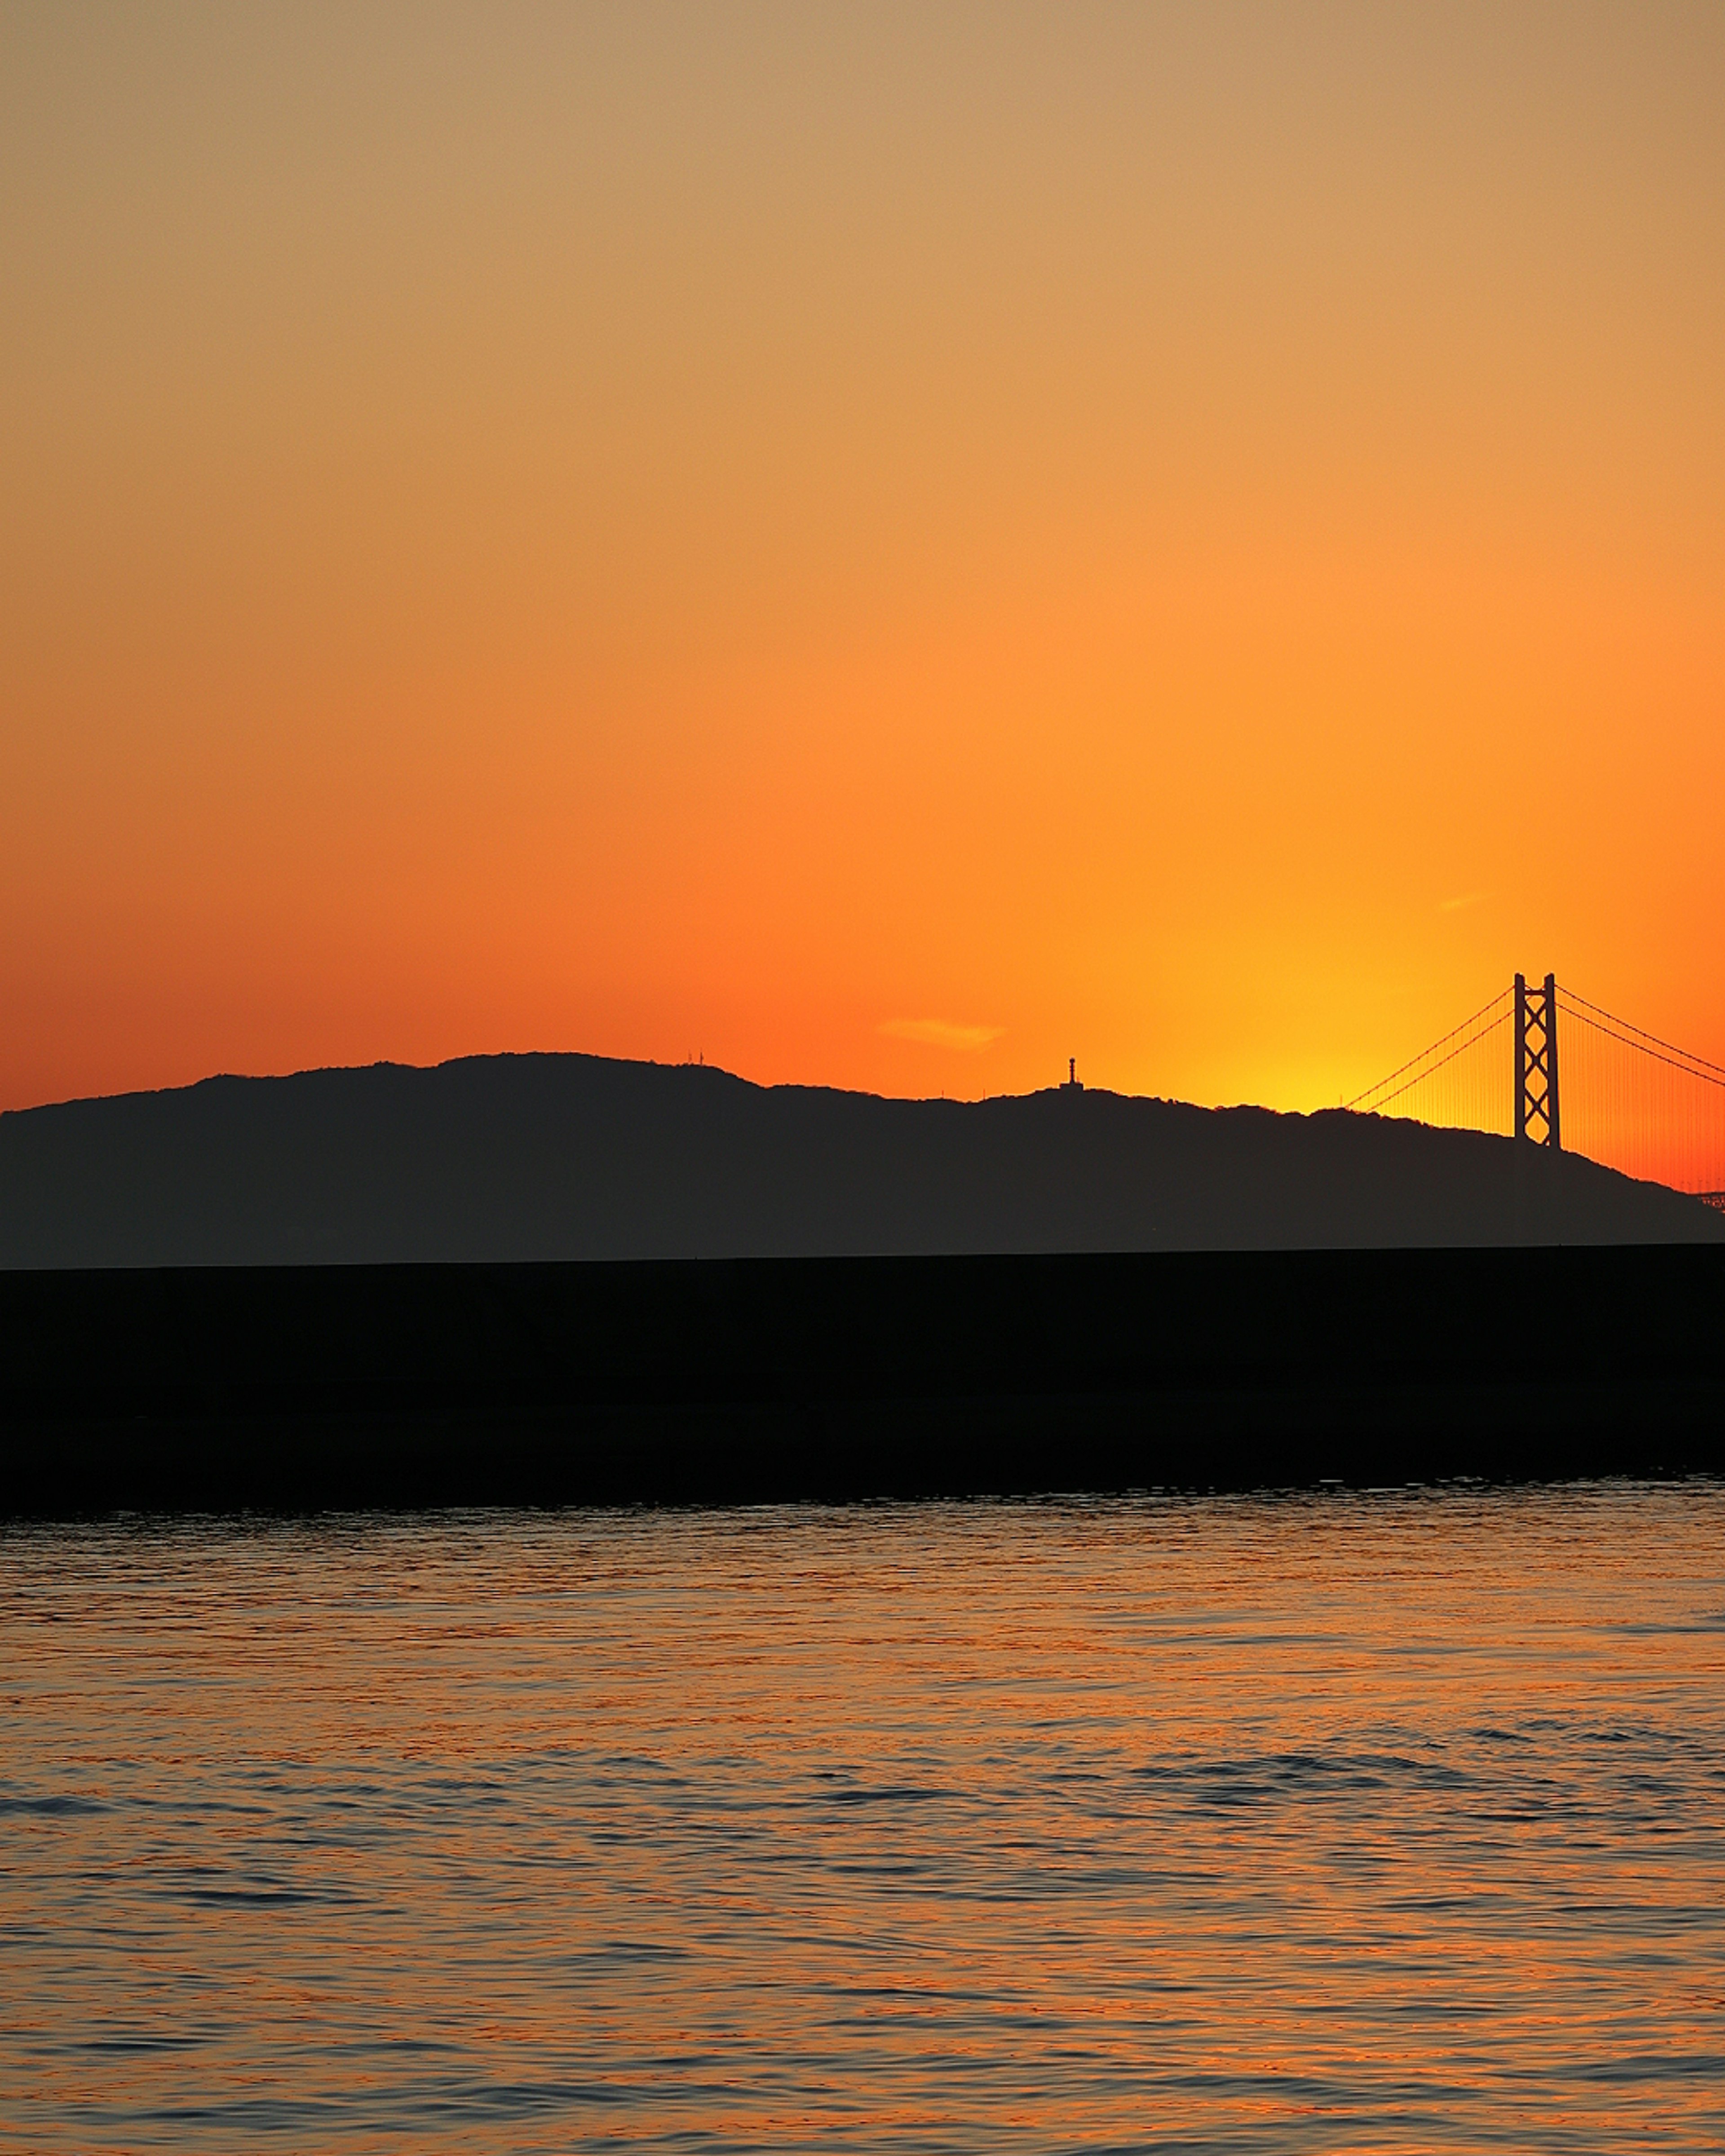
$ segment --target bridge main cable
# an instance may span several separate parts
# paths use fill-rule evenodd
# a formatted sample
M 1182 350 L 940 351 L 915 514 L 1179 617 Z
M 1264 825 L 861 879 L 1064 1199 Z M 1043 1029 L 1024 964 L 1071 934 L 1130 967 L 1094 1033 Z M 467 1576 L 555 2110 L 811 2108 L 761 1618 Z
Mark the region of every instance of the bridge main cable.
M 1487 1034 L 1507 1019 L 1513 989 L 1507 988 L 1498 992 L 1468 1019 L 1450 1030 L 1379 1081 L 1343 1104 L 1347 1111 L 1354 1111 L 1370 1100 L 1377 1107 L 1384 1106 Z M 1501 1003 L 1506 1008 L 1476 1034 L 1471 1030 Z M 1387 1092 L 1404 1073 L 1415 1074 L 1394 1092 Z M 1446 1055 L 1430 1060 L 1452 1041 L 1457 1044 Z M 1471 1039 L 1462 1040 L 1458 1036 L 1472 1034 Z
M 1575 992 L 1559 987 L 1559 1004 L 1572 1018 L 1629 1047 L 1705 1082 L 1725 1087 L 1725 1067 L 1656 1036 L 1579 996 Z

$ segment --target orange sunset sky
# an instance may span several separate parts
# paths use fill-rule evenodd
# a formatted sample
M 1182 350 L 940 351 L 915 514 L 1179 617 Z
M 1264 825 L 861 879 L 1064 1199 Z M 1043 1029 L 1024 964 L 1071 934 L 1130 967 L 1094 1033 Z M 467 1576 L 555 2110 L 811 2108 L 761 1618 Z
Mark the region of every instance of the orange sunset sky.
M 540 1047 L 721 1062 L 753 1078 L 979 1095 L 1080 1075 L 1122 1089 L 1309 1107 L 1359 1089 L 1524 969 L 1725 1062 L 1725 8 L 1670 7 L 108 7 L 14 4 L 0 17 L 0 1107 L 239 1071 Z

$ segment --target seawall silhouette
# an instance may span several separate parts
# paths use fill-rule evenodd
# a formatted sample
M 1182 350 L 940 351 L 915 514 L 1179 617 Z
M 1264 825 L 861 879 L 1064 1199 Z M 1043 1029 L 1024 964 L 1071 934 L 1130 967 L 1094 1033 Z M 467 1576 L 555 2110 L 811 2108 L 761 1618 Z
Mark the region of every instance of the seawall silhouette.
M 1609 1248 L 802 1259 L 0 1273 L 0 1513 L 431 1504 L 705 1502 L 1415 1481 L 1725 1471 L 1725 1248 L 1669 1245 Z
M 757 1086 L 716 1069 L 536 1055 L 460 1060 L 427 1070 L 385 1065 L 268 1079 L 218 1077 L 184 1089 L 73 1102 L 0 1116 L 0 1268 L 487 1262 L 1028 1252 L 1486 1246 L 1519 1244 L 1725 1241 L 1725 1219 L 1680 1194 L 1506 1139 L 1329 1111 L 1304 1116 L 1061 1089 L 975 1103 L 894 1100 L 819 1088 Z

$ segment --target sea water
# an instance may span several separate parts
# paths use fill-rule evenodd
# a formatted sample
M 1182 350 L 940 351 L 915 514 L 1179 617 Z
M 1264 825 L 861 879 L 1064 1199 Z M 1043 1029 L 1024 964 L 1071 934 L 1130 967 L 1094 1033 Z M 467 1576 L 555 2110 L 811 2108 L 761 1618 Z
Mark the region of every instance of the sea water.
M 1691 1486 L 706 1512 L 475 1513 L 249 1522 L 132 1520 L 0 1533 L 0 2148 L 17 2149 L 1716 2150 L 1725 2144 L 1725 1490 Z

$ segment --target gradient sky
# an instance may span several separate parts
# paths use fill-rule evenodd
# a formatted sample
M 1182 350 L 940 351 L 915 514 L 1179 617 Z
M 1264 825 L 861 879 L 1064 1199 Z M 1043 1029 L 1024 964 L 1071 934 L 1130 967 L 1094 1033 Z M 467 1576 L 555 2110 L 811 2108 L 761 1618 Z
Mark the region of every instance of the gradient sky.
M 1522 971 L 1543 973 L 1725 1062 L 1725 8 L 1706 7 L 940 8 L 82 8 L 59 0 L 0 16 L 0 1106 L 240 1070 L 537 1047 L 720 1061 L 751 1076 L 975 1095 L 1081 1075 L 1124 1089 L 1306 1107 L 1353 1092 Z

